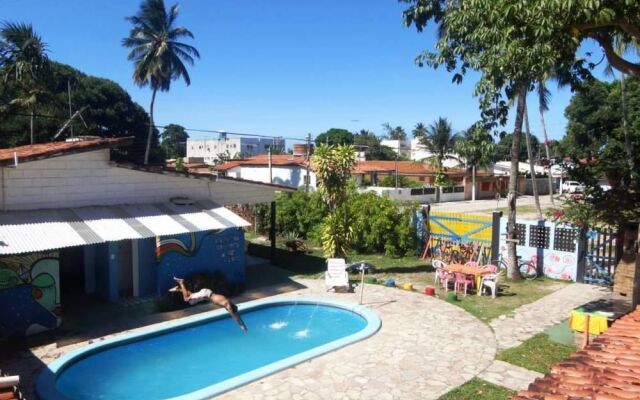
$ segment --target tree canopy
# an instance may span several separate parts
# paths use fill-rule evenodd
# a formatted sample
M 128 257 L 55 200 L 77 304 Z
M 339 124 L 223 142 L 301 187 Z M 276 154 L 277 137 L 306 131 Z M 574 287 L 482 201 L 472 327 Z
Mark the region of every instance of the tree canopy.
M 502 136 L 495 146 L 493 161 L 501 161 L 510 160 L 512 154 L 510 154 L 513 142 L 513 134 L 509 133 Z M 521 139 L 519 149 L 519 160 L 527 160 L 528 156 L 526 142 Z M 533 133 L 531 136 L 532 151 L 534 152 L 534 158 L 539 158 L 535 156 L 538 154 L 540 146 L 540 141 Z
M 189 136 L 184 127 L 176 124 L 170 124 L 165 126 L 161 134 L 161 140 L 162 138 L 161 147 L 167 159 L 171 158 L 186 157 L 186 142 Z
M 620 82 L 607 83 L 594 80 L 586 84 L 572 99 L 565 111 L 568 120 L 567 133 L 559 145 L 563 154 L 572 158 L 573 162 L 567 166 L 573 178 L 586 184 L 588 196 L 577 204 L 570 203 L 566 209 L 581 212 L 582 222 L 617 224 L 640 218 L 640 197 L 637 180 L 631 177 L 640 164 L 640 154 L 632 152 L 632 168 L 627 161 L 620 103 Z M 640 148 L 640 78 L 634 77 L 626 81 L 626 97 L 628 108 L 627 120 L 630 134 L 630 143 L 635 149 Z M 598 183 L 604 179 L 613 187 L 610 191 L 603 192 Z M 585 222 L 586 215 L 594 220 Z
M 116 83 L 107 79 L 87 75 L 70 66 L 52 61 L 49 66 L 50 72 L 44 84 L 45 90 L 49 93 L 44 102 L 40 103 L 36 114 L 35 143 L 48 142 L 69 117 L 68 100 L 68 88 L 71 88 L 72 111 L 88 106 L 82 113 L 82 119 L 75 118 L 63 135 L 69 136 L 72 128 L 75 135 L 116 136 L 134 136 L 134 144 L 129 148 L 124 150 L 123 157 L 131 161 L 141 162 L 145 146 L 148 123 L 148 115 L 140 105 L 134 102 L 126 91 Z M 3 121 L 0 125 L 0 147 L 11 147 L 29 143 L 29 116 L 25 109 L 9 102 L 17 89 L 15 85 L 9 84 L 0 86 L 0 117 Z M 157 129 L 152 142 L 152 159 L 159 162 L 163 159 L 158 148 Z
M 385 132 L 387 137 L 392 140 L 406 140 L 407 137 L 406 132 L 401 126 L 392 127 L 389 123 L 383 123 L 382 126 Z
M 349 131 L 345 129 L 337 128 L 332 128 L 318 135 L 315 140 L 315 143 L 318 148 L 322 144 L 330 146 L 335 145 L 349 145 L 353 144 L 354 140 L 354 135 Z
M 395 160 L 397 154 L 390 147 L 381 145 L 380 139 L 368 131 L 367 134 L 359 133 L 353 136 L 353 144 L 356 149 L 362 149 L 365 153 L 367 160 Z

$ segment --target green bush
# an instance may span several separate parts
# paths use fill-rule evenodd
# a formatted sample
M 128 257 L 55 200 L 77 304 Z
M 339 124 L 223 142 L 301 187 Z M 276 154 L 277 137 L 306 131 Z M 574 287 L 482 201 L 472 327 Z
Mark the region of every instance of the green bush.
M 413 188 L 422 187 L 422 184 L 411 179 L 405 176 L 398 176 L 398 188 Z M 396 180 L 395 175 L 388 175 L 384 177 L 379 181 L 379 186 L 386 187 L 396 187 Z
M 303 239 L 309 238 L 311 232 L 320 224 L 328 213 L 328 208 L 317 191 L 308 193 L 303 190 L 296 190 L 298 191 L 279 194 L 276 200 L 276 231 L 281 235 L 292 233 Z

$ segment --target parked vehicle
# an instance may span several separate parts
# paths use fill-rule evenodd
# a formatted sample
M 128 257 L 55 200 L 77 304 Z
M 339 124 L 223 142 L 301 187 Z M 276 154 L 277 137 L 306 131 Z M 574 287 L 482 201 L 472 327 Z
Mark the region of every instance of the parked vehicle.
M 584 185 L 576 181 L 566 181 L 562 183 L 561 192 L 564 193 L 583 193 L 585 189 Z

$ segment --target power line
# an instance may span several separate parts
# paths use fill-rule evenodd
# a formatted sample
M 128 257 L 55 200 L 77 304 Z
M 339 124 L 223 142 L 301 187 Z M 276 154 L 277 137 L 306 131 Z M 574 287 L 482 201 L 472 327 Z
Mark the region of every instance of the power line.
M 299 138 L 285 137 L 277 135 L 269 135 L 249 133 L 231 132 L 224 131 L 220 130 L 210 130 L 206 129 L 194 128 L 183 127 L 186 131 L 206 133 L 225 134 L 229 135 L 249 137 L 272 138 L 281 138 L 286 140 L 295 141 L 300 141 L 304 142 L 308 139 L 304 138 Z M 65 116 L 60 116 L 40 114 L 33 114 L 34 117 L 54 119 L 62 120 L 66 120 L 69 118 Z M 19 113 L 2 113 L 3 115 L 7 115 L 27 117 L 31 117 L 31 114 Z M 154 127 L 159 129 L 161 128 L 163 129 L 167 127 L 166 125 L 154 125 Z

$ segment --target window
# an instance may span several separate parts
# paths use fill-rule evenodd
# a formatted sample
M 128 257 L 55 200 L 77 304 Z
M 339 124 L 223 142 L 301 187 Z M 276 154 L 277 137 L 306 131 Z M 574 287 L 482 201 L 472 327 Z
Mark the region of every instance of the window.
M 482 182 L 481 185 L 481 190 L 484 191 L 489 191 L 491 187 L 491 183 L 489 182 Z
M 419 181 L 424 182 L 425 181 L 425 177 L 424 176 L 420 176 L 422 177 L 419 177 Z

